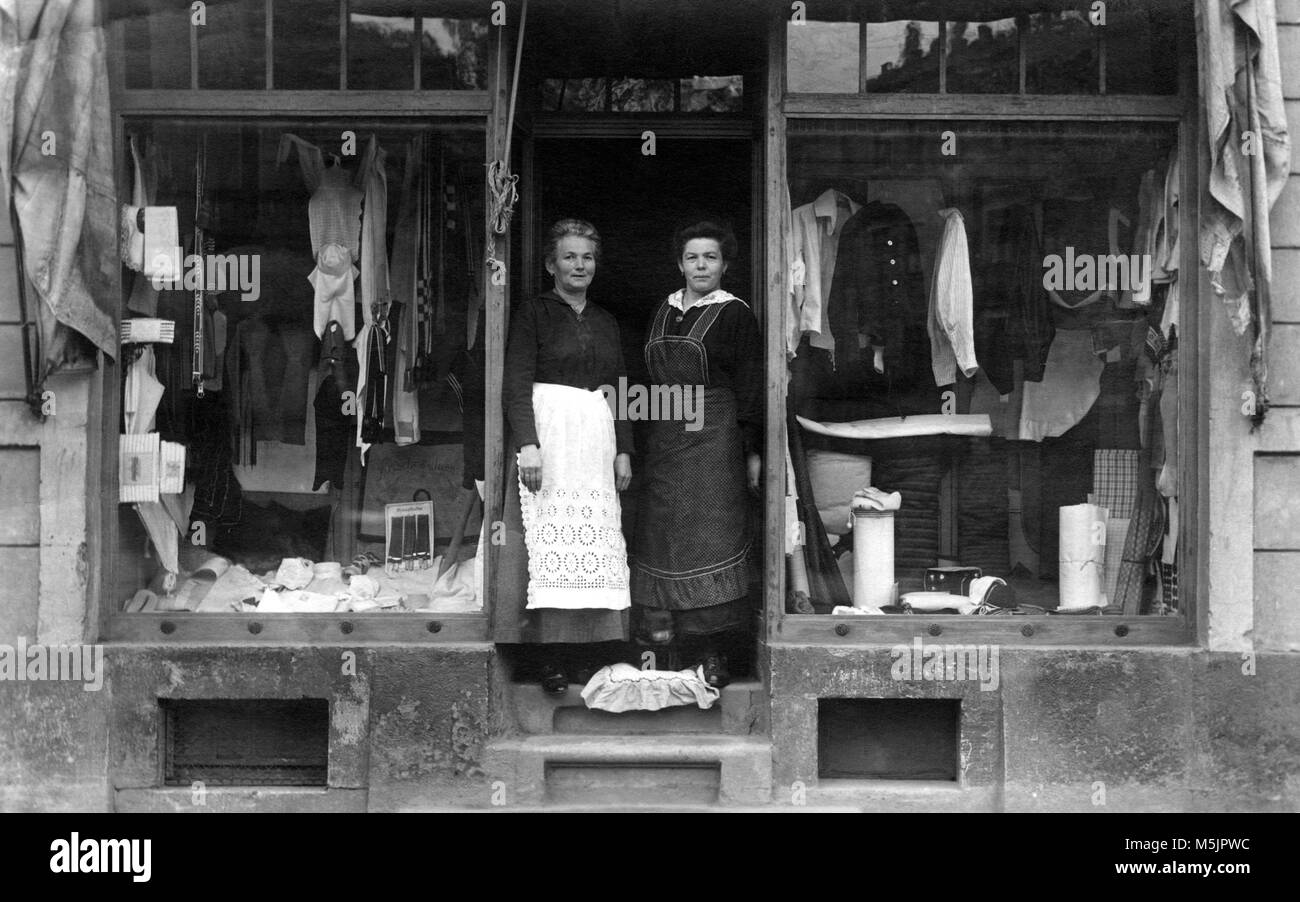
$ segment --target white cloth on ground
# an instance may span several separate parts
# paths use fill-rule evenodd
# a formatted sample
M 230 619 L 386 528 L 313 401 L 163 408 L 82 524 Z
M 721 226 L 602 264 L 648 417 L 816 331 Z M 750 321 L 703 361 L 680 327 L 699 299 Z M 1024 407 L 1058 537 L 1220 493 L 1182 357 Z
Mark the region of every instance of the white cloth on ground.
M 696 705 L 702 709 L 709 709 L 720 696 L 720 691 L 705 682 L 701 669 L 677 671 L 640 670 L 625 662 L 604 667 L 597 671 L 580 693 L 588 708 L 616 712 L 636 710 L 654 711 L 673 706 Z

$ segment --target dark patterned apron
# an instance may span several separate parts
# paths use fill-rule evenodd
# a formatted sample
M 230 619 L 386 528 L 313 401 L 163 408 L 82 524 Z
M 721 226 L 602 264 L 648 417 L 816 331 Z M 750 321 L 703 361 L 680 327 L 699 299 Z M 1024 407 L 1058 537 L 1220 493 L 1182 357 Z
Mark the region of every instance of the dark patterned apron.
M 669 418 L 663 410 L 659 419 L 650 420 L 641 476 L 638 521 L 632 571 L 632 602 L 646 607 L 671 610 L 690 610 L 720 605 L 743 597 L 748 590 L 746 562 L 748 547 L 746 471 L 735 396 L 731 388 L 709 387 L 708 357 L 703 340 L 725 305 L 708 305 L 686 335 L 665 335 L 668 317 L 676 312 L 665 302 L 654 320 L 644 352 L 654 386 L 680 386 L 684 394 L 704 385 L 702 416 Z

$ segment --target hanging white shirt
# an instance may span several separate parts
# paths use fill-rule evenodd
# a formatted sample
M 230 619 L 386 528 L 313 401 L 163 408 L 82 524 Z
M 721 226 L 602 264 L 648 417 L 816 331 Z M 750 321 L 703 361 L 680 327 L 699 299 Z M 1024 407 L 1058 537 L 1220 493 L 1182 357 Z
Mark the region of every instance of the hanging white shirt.
M 938 212 L 945 222 L 934 270 L 929 299 L 928 327 L 931 343 L 932 365 L 937 386 L 955 383 L 957 366 L 968 378 L 978 370 L 974 346 L 973 327 L 973 292 L 966 232 L 962 216 L 956 208 L 947 208 Z
M 835 343 L 830 328 L 828 314 L 828 301 L 837 258 L 839 242 L 845 223 L 860 210 L 860 204 L 835 189 L 828 189 L 812 203 L 801 206 L 793 211 L 794 256 L 791 263 L 797 273 L 797 261 L 802 261 L 803 295 L 799 323 L 800 332 L 809 332 L 811 346 L 833 351 Z

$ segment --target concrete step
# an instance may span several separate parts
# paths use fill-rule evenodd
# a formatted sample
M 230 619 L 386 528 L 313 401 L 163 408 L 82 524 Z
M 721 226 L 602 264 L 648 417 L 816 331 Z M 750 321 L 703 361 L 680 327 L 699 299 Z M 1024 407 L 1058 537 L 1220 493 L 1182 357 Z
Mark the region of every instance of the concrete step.
M 484 767 L 507 807 L 541 805 L 604 806 L 757 805 L 768 803 L 771 795 L 771 741 L 759 736 L 676 733 L 620 736 L 552 734 L 501 738 L 488 743 Z
M 751 735 L 765 733 L 767 708 L 764 687 L 758 680 L 730 683 L 710 709 L 703 709 L 693 706 L 681 706 L 655 711 L 633 711 L 617 713 L 588 709 L 580 694 L 583 686 L 572 683 L 563 695 L 549 695 L 536 683 L 511 684 L 509 691 L 516 727 L 520 732 L 531 735 L 569 734 L 574 735 L 720 734 Z

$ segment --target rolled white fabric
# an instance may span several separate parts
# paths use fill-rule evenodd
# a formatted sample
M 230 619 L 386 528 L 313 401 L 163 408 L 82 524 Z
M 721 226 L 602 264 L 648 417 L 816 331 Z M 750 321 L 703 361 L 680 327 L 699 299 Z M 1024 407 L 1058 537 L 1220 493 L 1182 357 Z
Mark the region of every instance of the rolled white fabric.
M 858 608 L 878 608 L 890 604 L 894 582 L 894 511 L 874 511 L 858 509 L 853 511 L 854 563 L 855 561 L 853 605 Z
M 1059 512 L 1059 545 L 1060 609 L 1086 608 L 1106 604 L 1103 588 L 1106 526 L 1106 509 L 1091 503 L 1060 507 Z

